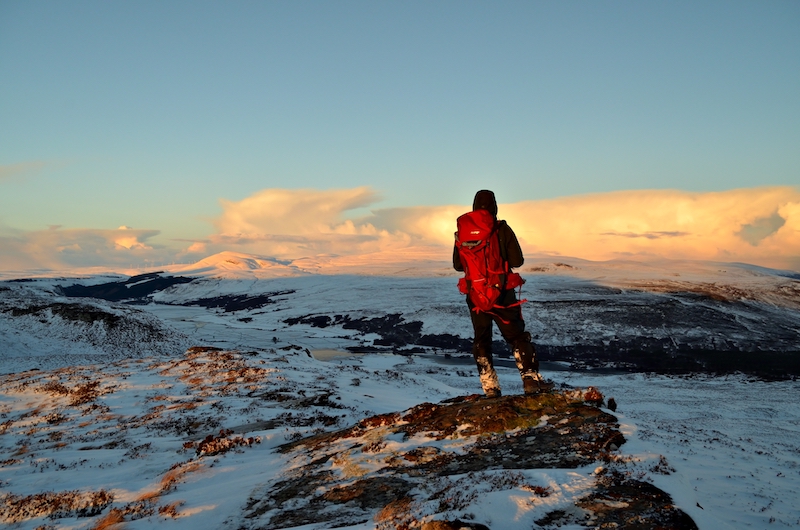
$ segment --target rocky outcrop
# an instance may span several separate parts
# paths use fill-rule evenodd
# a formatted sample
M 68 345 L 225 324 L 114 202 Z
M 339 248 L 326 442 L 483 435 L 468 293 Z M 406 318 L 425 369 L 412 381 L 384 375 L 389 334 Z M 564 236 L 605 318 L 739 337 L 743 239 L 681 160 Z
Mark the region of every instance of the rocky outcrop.
M 346 429 L 319 434 L 285 444 L 278 449 L 290 459 L 289 472 L 249 500 L 246 511 L 253 528 L 278 529 L 318 523 L 330 528 L 374 521 L 377 528 L 422 528 L 428 530 L 458 528 L 487 529 L 491 527 L 480 521 L 464 521 L 452 515 L 468 511 L 478 493 L 468 488 L 473 483 L 490 484 L 490 492 L 516 489 L 533 505 L 552 494 L 550 486 L 533 482 L 523 471 L 537 469 L 576 469 L 601 463 L 595 474 L 594 485 L 568 509 L 549 510 L 535 522 L 542 528 L 556 528 L 564 524 L 607 523 L 625 524 L 634 517 L 638 528 L 696 529 L 688 515 L 673 506 L 669 495 L 649 483 L 636 480 L 622 472 L 608 470 L 618 458 L 617 450 L 625 441 L 615 417 L 598 407 L 604 398 L 593 388 L 588 391 L 568 390 L 531 396 L 510 396 L 488 399 L 475 395 L 456 398 L 438 404 L 423 403 L 407 411 L 371 416 Z
M 758 315 L 759 308 L 733 302 L 713 301 L 675 309 L 673 302 L 658 301 L 633 307 L 617 307 L 607 301 L 576 301 L 541 304 L 543 314 L 555 312 L 553 306 L 565 306 L 556 310 L 571 314 L 568 327 L 620 327 L 620 334 L 609 338 L 587 336 L 583 331 L 575 331 L 573 337 L 552 343 L 537 335 L 533 337 L 539 360 L 568 362 L 575 368 L 597 368 L 670 374 L 704 373 L 725 374 L 740 372 L 767 379 L 785 379 L 800 376 L 800 343 L 793 324 L 778 325 L 772 314 L 773 308 L 763 309 L 764 315 Z M 406 319 L 401 313 L 391 313 L 382 316 L 353 318 L 345 313 L 336 315 L 312 314 L 285 319 L 284 323 L 291 326 L 302 324 L 320 328 L 335 327 L 357 331 L 362 334 L 377 334 L 371 345 L 361 345 L 347 348 L 359 352 L 389 352 L 407 354 L 434 352 L 467 353 L 471 351 L 472 340 L 447 333 L 423 334 L 423 322 Z M 512 358 L 508 346 L 500 340 L 494 340 L 492 348 L 497 357 Z M 796 317 L 796 312 L 786 310 L 781 320 L 790 321 Z M 709 303 L 738 314 L 729 316 Z M 775 328 L 765 326 L 764 322 L 775 324 Z M 665 328 L 673 331 L 665 335 Z

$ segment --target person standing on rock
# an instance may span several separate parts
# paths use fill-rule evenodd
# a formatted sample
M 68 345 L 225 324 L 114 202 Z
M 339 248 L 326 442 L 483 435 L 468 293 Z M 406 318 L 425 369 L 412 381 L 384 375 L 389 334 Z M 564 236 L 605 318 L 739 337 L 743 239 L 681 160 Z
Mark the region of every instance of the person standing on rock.
M 533 394 L 552 388 L 552 384 L 544 381 L 538 371 L 539 365 L 530 335 L 525 329 L 521 308 L 513 289 L 525 281 L 510 269 L 521 267 L 524 261 L 523 254 L 515 233 L 504 220 L 497 220 L 497 205 L 494 193 L 488 190 L 480 190 L 475 195 L 472 212 L 459 216 L 453 258 L 453 267 L 460 272 L 465 272 L 465 277 L 458 282 L 462 293 L 467 294 L 467 302 L 474 332 L 472 351 L 477 367 L 483 391 L 487 397 L 500 397 L 501 391 L 492 356 L 492 324 L 496 324 L 502 336 L 511 347 L 522 379 L 525 394 Z

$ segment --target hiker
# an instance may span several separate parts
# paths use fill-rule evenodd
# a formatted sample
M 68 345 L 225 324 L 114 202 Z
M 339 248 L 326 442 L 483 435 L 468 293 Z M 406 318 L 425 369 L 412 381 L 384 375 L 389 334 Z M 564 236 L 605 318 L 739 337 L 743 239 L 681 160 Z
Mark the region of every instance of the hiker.
M 500 397 L 501 391 L 492 356 L 492 325 L 494 321 L 505 340 L 511 346 L 523 383 L 524 393 L 533 394 L 551 388 L 552 384 L 544 381 L 538 371 L 538 364 L 530 333 L 526 332 L 520 305 L 513 289 L 525 281 L 510 269 L 520 267 L 524 260 L 521 248 L 513 231 L 504 220 L 497 221 L 497 205 L 493 191 L 481 190 L 475 194 L 472 212 L 465 214 L 458 219 L 459 228 L 453 253 L 453 265 L 455 270 L 466 273 L 459 283 L 459 287 L 467 296 L 467 302 L 474 331 L 472 353 L 476 362 L 483 391 L 487 397 Z M 495 267 L 487 266 L 491 259 L 485 255 L 475 258 L 475 250 L 483 248 L 490 254 L 493 244 L 500 251 L 495 260 L 499 262 Z M 491 278 L 484 278 L 492 273 L 486 269 L 500 268 L 500 273 Z M 483 237 L 478 242 L 470 238 Z M 480 236 L 474 235 L 484 230 Z

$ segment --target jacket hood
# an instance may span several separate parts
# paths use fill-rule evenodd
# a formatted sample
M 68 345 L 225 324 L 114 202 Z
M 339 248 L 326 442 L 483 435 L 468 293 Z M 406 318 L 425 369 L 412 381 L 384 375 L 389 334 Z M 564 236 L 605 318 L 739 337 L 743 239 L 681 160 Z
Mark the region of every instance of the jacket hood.
M 479 210 L 481 209 L 489 211 L 496 218 L 498 209 L 494 193 L 489 190 L 481 190 L 476 193 L 473 203 L 473 211 Z

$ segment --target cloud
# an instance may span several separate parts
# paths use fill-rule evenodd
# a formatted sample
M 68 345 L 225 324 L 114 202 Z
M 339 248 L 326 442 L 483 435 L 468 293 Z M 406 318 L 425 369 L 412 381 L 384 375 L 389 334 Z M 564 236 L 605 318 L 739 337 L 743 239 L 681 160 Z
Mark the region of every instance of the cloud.
M 760 187 L 719 192 L 695 193 L 676 190 L 635 190 L 500 204 L 499 216 L 506 219 L 516 232 L 528 256 L 571 256 L 594 260 L 606 260 L 632 257 L 740 261 L 781 268 L 800 269 L 800 192 L 794 187 Z M 433 246 L 441 248 L 443 259 L 447 259 L 457 216 L 469 209 L 470 205 L 378 209 L 359 219 L 344 219 L 347 210 L 373 205 L 378 196 L 367 187 L 347 190 L 264 190 L 240 202 L 223 201 L 224 213 L 215 223 L 219 232 L 202 245 L 208 252 L 231 249 L 290 259 L 319 254 L 356 255 L 371 252 L 391 252 L 411 246 Z
M 357 210 L 374 206 L 381 198 L 369 186 L 351 189 L 317 190 L 264 189 L 240 201 L 221 200 L 223 213 L 212 222 L 214 230 L 206 239 L 172 240 L 170 246 L 151 243 L 160 231 L 131 229 L 124 226 L 115 230 L 65 229 L 53 224 L 48 230 L 23 232 L 0 227 L 0 270 L 53 269 L 86 266 L 125 267 L 174 262 L 189 263 L 222 251 L 229 250 L 288 260 L 325 256 L 347 257 L 348 262 L 401 259 L 425 254 L 448 261 L 457 217 L 470 209 L 471 205 L 454 205 L 375 209 L 359 218 L 351 216 Z M 719 192 L 695 193 L 676 190 L 638 190 L 576 196 L 536 201 L 504 202 L 500 196 L 499 217 L 507 220 L 519 238 L 526 256 L 570 256 L 592 260 L 665 258 L 744 262 L 783 269 L 800 270 L 800 190 L 793 187 L 762 187 Z
M 719 192 L 697 193 L 674 190 L 623 191 L 501 205 L 501 215 L 506 217 L 530 252 L 581 257 L 594 260 L 604 260 L 631 256 L 730 261 L 740 261 L 782 268 L 800 268 L 800 191 L 792 187 L 760 187 Z
M 379 195 L 367 186 L 351 189 L 320 190 L 308 189 L 289 190 L 285 189 L 266 189 L 240 201 L 220 200 L 224 213 L 213 222 L 218 231 L 205 242 L 195 242 L 187 249 L 196 251 L 202 248 L 215 252 L 235 248 L 240 251 L 264 254 L 274 257 L 298 258 L 323 254 L 358 254 L 408 246 L 410 240 L 407 234 L 380 229 L 370 222 L 345 218 L 346 212 L 369 206 L 379 200 Z
M 333 232 L 344 223 L 341 217 L 343 212 L 371 205 L 379 199 L 378 195 L 367 186 L 351 189 L 320 190 L 306 189 L 289 190 L 285 189 L 266 189 L 240 201 L 220 200 L 224 212 L 214 223 L 220 233 L 231 236 L 259 236 L 265 234 L 303 235 Z
M 758 218 L 751 223 L 743 225 L 741 230 L 735 234 L 755 247 L 762 241 L 778 231 L 782 226 L 786 224 L 786 219 L 780 216 L 777 211 L 770 216 Z
M 26 173 L 39 171 L 49 164 L 41 161 L 30 161 L 8 165 L 0 165 L 0 181 L 1 181 L 25 174 Z
M 666 237 L 679 237 L 689 235 L 687 232 L 674 232 L 657 232 L 635 233 L 630 232 L 624 233 L 606 232 L 601 235 L 635 238 L 660 239 Z
M 149 262 L 153 263 L 169 261 L 174 251 L 150 245 L 146 241 L 160 233 L 158 230 L 137 230 L 125 228 L 114 230 L 90 229 L 70 229 L 64 230 L 55 225 L 46 230 L 36 231 L 23 231 L 6 228 L 0 233 L 0 269 L 9 270 L 51 269 L 55 270 L 73 267 L 108 266 L 133 267 Z

